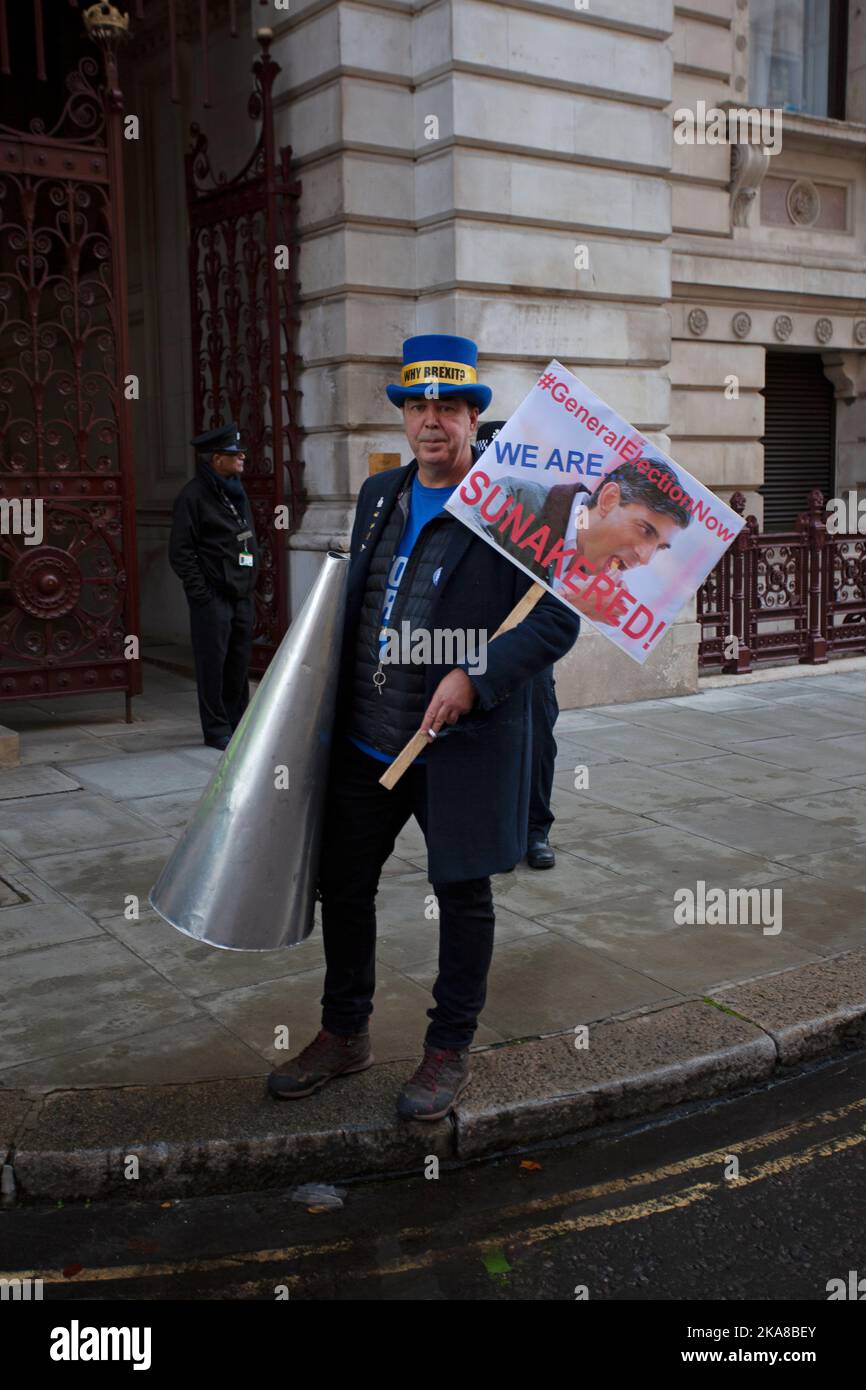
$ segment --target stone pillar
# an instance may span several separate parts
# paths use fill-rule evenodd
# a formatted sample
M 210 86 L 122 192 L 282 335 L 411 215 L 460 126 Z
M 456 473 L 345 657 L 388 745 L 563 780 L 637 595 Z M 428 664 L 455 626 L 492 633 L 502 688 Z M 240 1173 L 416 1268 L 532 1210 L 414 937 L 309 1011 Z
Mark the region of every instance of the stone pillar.
M 278 93 L 278 139 L 292 144 L 302 182 L 300 252 L 303 452 L 311 506 L 293 539 L 293 605 L 299 604 L 323 549 L 346 536 L 369 453 L 396 451 L 409 458 L 400 420 L 383 391 L 398 371 L 401 340 L 413 332 L 440 331 L 471 335 L 479 344 L 481 377 L 494 388 L 491 418 L 507 418 L 550 358 L 555 356 L 644 432 L 664 432 L 669 425 L 669 195 L 672 0 L 597 0 L 584 12 L 568 1 L 514 4 L 442 0 L 413 11 L 298 1 L 287 24 L 276 32 L 273 53 L 284 68 Z M 643 670 L 589 629 L 558 674 L 561 702 L 566 706 L 695 688 L 694 627 L 687 616 L 682 634 L 673 632 Z

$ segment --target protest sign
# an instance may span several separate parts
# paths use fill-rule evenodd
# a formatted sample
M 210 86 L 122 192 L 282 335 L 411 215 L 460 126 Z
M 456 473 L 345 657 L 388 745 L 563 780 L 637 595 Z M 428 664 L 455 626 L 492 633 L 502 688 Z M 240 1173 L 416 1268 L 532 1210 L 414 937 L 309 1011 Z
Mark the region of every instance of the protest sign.
M 624 420 L 555 359 L 445 504 L 450 512 L 568 606 L 576 610 L 639 664 L 643 664 L 689 598 L 693 595 L 745 524 L 727 505 Z

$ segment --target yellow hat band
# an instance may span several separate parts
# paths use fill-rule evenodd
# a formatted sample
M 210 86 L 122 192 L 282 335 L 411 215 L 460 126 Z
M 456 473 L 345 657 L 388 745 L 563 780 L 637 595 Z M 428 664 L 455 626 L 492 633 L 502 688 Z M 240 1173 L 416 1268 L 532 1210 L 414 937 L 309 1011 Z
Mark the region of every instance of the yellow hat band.
M 403 367 L 401 373 L 401 386 L 410 386 L 433 380 L 443 384 L 474 384 L 478 381 L 476 369 L 464 363 L 438 360 L 415 362 Z

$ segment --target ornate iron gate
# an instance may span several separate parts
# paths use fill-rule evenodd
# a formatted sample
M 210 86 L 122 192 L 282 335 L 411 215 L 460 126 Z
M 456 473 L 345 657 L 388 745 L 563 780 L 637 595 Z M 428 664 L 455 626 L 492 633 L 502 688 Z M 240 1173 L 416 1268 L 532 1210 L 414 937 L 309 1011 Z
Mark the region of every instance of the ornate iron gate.
M 65 80 L 69 94 L 59 120 L 49 131 L 35 118 L 26 132 L 0 125 L 0 625 L 0 700 L 110 689 L 125 693 L 128 719 L 131 697 L 142 689 L 137 647 L 125 639 L 138 633 L 133 467 L 129 416 L 123 385 L 127 369 L 127 307 L 120 121 L 122 105 L 112 51 L 105 51 L 105 85 L 99 87 L 100 63 L 87 56 Z
M 244 481 L 252 507 L 263 561 L 256 593 L 256 627 L 251 670 L 264 671 L 288 624 L 288 533 L 296 529 L 304 509 L 297 440 L 294 336 L 296 259 L 295 210 L 300 186 L 290 178 L 291 149 L 282 147 L 277 161 L 273 138 L 272 86 L 280 67 L 269 55 L 269 36 L 259 33 L 262 55 L 254 65 L 255 87 L 248 104 L 250 118 L 261 121 L 261 133 L 247 163 L 233 179 L 213 175 L 206 138 L 197 125 L 192 126 L 193 146 L 187 158 L 187 197 L 190 228 L 189 273 L 191 304 L 195 434 L 234 418 L 238 423 L 247 454 Z M 278 248 L 285 248 L 283 265 L 277 265 Z

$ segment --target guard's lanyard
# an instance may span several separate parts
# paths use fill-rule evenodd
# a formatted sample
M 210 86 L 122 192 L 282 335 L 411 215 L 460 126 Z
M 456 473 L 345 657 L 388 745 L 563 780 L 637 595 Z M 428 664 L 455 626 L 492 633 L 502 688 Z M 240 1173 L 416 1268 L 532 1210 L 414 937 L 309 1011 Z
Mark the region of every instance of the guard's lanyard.
M 225 492 L 220 488 L 220 495 L 224 503 L 231 512 L 235 519 L 241 527 L 245 527 L 245 519 L 238 510 Z M 247 528 L 238 532 L 237 539 L 243 546 L 242 554 L 250 554 L 248 542 L 252 537 L 253 532 Z

